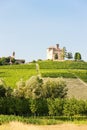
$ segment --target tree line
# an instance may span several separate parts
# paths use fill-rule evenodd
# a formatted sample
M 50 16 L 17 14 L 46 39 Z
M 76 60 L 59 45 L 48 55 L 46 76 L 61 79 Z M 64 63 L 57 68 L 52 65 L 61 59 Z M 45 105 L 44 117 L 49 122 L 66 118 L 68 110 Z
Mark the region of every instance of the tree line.
M 67 52 L 66 47 L 65 48 L 64 46 L 63 51 L 64 58 L 70 59 L 74 59 L 76 61 L 81 61 L 82 60 L 82 56 L 81 56 L 80 52 L 75 52 L 74 57 L 72 53 L 73 52 Z
M 25 60 L 21 59 L 23 60 L 12 58 L 14 57 L 8 56 L 10 57 L 4 57 L 0 58 L 0 65 L 5 65 L 18 64 L 24 64 L 25 62 Z

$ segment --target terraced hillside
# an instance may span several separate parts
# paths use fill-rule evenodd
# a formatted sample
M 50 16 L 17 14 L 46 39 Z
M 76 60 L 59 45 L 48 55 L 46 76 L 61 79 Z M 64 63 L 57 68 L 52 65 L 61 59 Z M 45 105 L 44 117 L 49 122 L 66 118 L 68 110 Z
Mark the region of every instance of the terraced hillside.
M 87 62 L 83 62 L 69 61 L 64 61 L 60 62 L 56 61 L 40 61 L 42 62 L 38 62 L 38 63 L 40 67 L 40 71 L 43 77 L 54 77 L 52 78 L 58 77 L 71 78 L 75 78 L 79 77 L 81 79 L 85 82 L 87 82 Z
M 60 62 L 56 61 L 38 61 L 37 63 L 39 66 L 38 71 L 36 67 L 36 63 L 32 63 L 21 65 L 14 65 L 0 66 L 0 78 L 3 78 L 8 86 L 12 87 L 12 88 L 16 87 L 16 83 L 22 78 L 23 80 L 27 80 L 28 79 L 32 76 L 34 75 L 41 74 L 41 76 L 46 78 L 47 77 L 55 78 L 58 77 L 64 77 L 67 83 L 67 87 L 69 88 L 68 95 L 68 97 L 72 97 L 73 96 L 77 98 L 87 99 L 87 88 L 86 84 L 87 80 L 87 62 L 83 62 L 67 61 Z

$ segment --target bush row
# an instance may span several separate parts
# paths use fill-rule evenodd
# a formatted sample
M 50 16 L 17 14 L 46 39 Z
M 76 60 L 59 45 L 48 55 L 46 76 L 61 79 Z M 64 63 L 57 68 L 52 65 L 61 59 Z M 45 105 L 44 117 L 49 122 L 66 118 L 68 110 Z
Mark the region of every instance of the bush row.
M 56 61 L 42 61 L 38 62 L 39 64 L 41 69 L 87 69 L 87 62 L 83 62 L 69 61 L 62 61 L 64 62 Z
M 0 114 L 9 115 L 17 115 L 32 116 L 30 115 L 37 116 L 66 116 L 70 117 L 79 115 L 83 116 L 87 116 L 87 101 L 79 100 L 73 98 L 71 99 L 57 99 L 59 98 L 52 99 L 48 98 L 50 99 L 27 99 L 21 98 L 7 97 L 3 97 L 5 98 L 0 98 Z
M 24 115 L 26 116 L 29 115 L 27 116 L 36 115 L 42 115 L 46 114 L 46 115 L 48 114 L 47 101 L 48 100 L 42 99 L 35 100 L 33 99 L 17 98 L 15 97 L 2 97 L 4 98 L 0 98 L 0 114 L 9 115 L 13 115 L 11 114 L 16 115 L 22 115 L 20 116 Z
M 85 82 L 87 82 L 87 70 L 77 70 L 79 71 L 74 71 L 75 75 L 81 79 Z
M 48 77 L 55 78 L 59 77 L 68 78 L 75 78 L 77 77 L 73 74 L 69 72 L 52 72 L 48 71 L 50 72 L 41 72 L 42 77 Z
M 35 69 L 36 67 L 37 66 L 33 63 L 29 63 L 31 64 L 26 64 L 14 65 L 8 65 L 0 66 L 1 69 Z

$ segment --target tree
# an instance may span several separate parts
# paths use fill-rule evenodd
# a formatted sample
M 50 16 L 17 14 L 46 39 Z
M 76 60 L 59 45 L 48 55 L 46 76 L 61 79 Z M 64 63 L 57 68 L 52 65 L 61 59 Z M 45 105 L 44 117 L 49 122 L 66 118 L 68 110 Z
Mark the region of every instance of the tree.
M 81 54 L 78 52 L 76 52 L 74 56 L 74 58 L 76 61 L 80 61 L 82 58 L 81 59 Z
M 30 102 L 30 109 L 33 115 L 35 116 L 37 109 L 37 101 L 35 99 L 31 99 Z
M 47 100 L 48 105 L 49 115 L 53 116 L 57 115 L 55 116 L 59 116 L 63 115 L 63 111 L 64 99 L 54 98 L 56 99 L 47 99 Z
M 64 105 L 64 112 L 63 110 L 64 115 L 69 116 L 71 117 L 79 114 L 79 103 L 77 99 L 73 98 L 69 99 L 67 99 Z
M 4 57 L 1 58 L 1 63 L 2 65 L 6 65 L 7 63 L 6 58 Z
M 10 87 L 6 87 L 6 91 L 5 96 L 7 97 L 11 97 L 12 95 L 13 89 Z
M 72 53 L 70 52 L 67 53 L 67 58 L 70 59 L 74 58 L 73 57 Z
M 67 54 L 67 52 L 66 47 L 63 47 L 63 48 L 62 52 L 63 51 L 62 55 L 63 59 L 66 58 Z
M 54 79 L 50 78 L 42 79 L 41 76 L 32 76 L 30 79 L 25 82 L 21 81 L 19 81 L 17 85 L 17 89 L 15 89 L 13 95 L 19 97 L 23 97 L 33 99 L 37 99 L 50 98 L 54 98 L 52 99 L 57 98 L 64 98 L 67 94 L 66 82 L 61 78 L 58 78 Z
M 25 97 L 25 80 L 24 82 L 21 78 L 19 82 L 17 82 L 16 86 L 17 84 L 17 88 L 15 90 L 14 88 L 13 95 L 16 97 L 20 97 L 21 98 Z
M 6 89 L 6 85 L 3 79 L 0 79 L 0 97 L 5 97 Z
M 25 93 L 25 97 L 29 98 L 36 99 L 43 97 L 43 90 L 42 86 L 43 82 L 42 78 L 39 76 L 33 76 L 28 80 L 26 82 Z
M 66 97 L 68 89 L 66 87 L 66 82 L 61 78 L 51 79 L 53 78 L 47 78 L 44 82 L 43 86 L 44 92 L 44 97 L 47 98 L 54 98 L 52 99 L 57 98 L 62 98 Z

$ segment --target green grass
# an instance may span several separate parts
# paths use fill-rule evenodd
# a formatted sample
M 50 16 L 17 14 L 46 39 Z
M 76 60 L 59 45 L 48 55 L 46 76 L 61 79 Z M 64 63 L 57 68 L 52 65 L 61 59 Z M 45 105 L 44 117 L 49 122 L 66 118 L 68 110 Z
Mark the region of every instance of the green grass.
M 74 74 L 85 82 L 87 82 L 87 70 L 78 69 L 78 71 L 76 70 L 70 70 L 72 74 L 73 73 Z
M 3 78 L 5 81 L 8 87 L 9 86 L 13 88 L 15 87 L 17 82 L 22 78 L 24 80 L 25 80 L 29 79 L 32 75 L 36 75 L 37 73 L 35 68 L 35 64 L 32 64 L 28 65 L 18 65 L 8 66 L 10 65 L 6 66 L 0 66 L 0 78 Z
M 85 116 L 70 117 L 65 117 L 67 116 L 63 117 L 65 116 L 55 117 L 24 117 L 11 115 L 7 116 L 9 115 L 0 115 L 0 125 L 6 123 L 8 123 L 12 121 L 17 121 L 22 122 L 28 124 L 44 125 L 52 125 L 66 123 L 70 123 L 83 124 L 87 124 L 87 117 Z
M 59 77 L 68 78 L 76 78 L 76 77 L 73 73 L 68 71 L 68 69 L 49 69 L 51 70 L 47 69 L 42 69 L 41 72 L 42 77 L 48 77 L 55 78 Z
M 87 62 L 83 62 L 69 61 L 51 61 L 47 60 L 49 61 L 39 61 L 38 64 L 39 64 L 41 69 L 87 69 Z
M 38 64 L 39 64 L 40 72 L 43 78 L 44 77 L 49 77 L 54 78 L 58 77 L 71 78 L 76 78 L 76 76 L 77 76 L 84 81 L 87 82 L 87 62 L 83 62 L 67 61 L 60 62 L 56 61 L 39 61 Z M 9 86 L 13 88 L 16 87 L 16 83 L 22 78 L 24 80 L 26 80 L 30 78 L 31 76 L 36 75 L 37 75 L 36 68 L 36 63 L 31 63 L 27 64 L 19 65 L 14 65 L 0 66 L 0 78 L 3 78 L 5 81 L 8 87 Z

